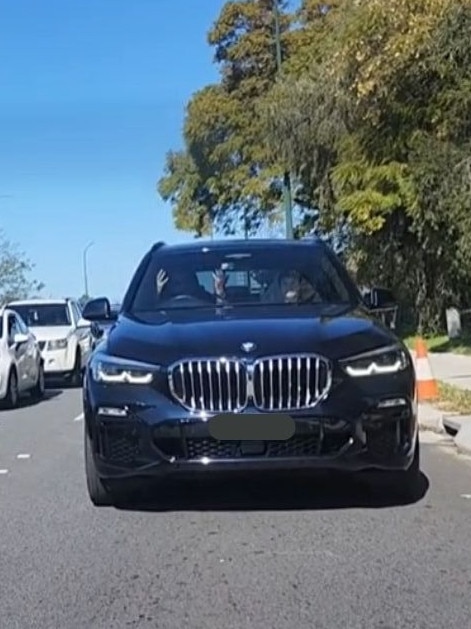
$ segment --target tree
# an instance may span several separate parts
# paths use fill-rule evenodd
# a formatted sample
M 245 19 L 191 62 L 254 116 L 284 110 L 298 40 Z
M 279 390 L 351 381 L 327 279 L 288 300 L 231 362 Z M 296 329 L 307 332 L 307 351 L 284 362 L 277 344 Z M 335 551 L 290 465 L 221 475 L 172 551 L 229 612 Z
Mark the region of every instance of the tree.
M 333 168 L 338 161 L 338 151 L 340 142 L 347 132 L 348 116 L 348 99 L 345 91 L 339 89 L 337 79 L 327 72 L 327 61 L 335 52 L 338 42 L 338 29 L 348 12 L 350 3 L 346 0 L 335 0 L 327 5 L 314 0 L 304 0 L 298 13 L 298 28 L 291 32 L 290 56 L 286 61 L 284 74 L 261 101 L 260 106 L 264 123 L 264 132 L 272 151 L 271 155 L 275 163 L 280 160 L 289 166 L 294 178 L 295 197 L 298 202 L 300 218 L 296 231 L 298 235 L 314 232 L 327 237 L 333 232 L 337 233 L 336 239 L 346 243 L 345 219 L 333 213 L 336 203 L 331 176 Z
M 471 28 L 471 2 L 465 0 L 343 0 L 301 0 L 294 15 L 282 10 L 282 74 L 276 72 L 271 0 L 243 0 L 226 3 L 208 38 L 222 72 L 220 82 L 197 92 L 188 105 L 184 129 L 185 149 L 168 155 L 166 175 L 159 184 L 163 197 L 171 201 L 178 226 L 203 235 L 213 226 L 231 234 L 243 221 L 253 232 L 266 216 L 276 223 L 281 192 L 280 177 L 286 168 L 292 173 L 294 197 L 299 218 L 296 234 L 316 233 L 344 249 L 350 266 L 355 268 L 358 281 L 390 286 L 424 332 L 438 329 L 444 320 L 443 311 L 450 304 L 469 307 L 471 299 L 471 174 L 471 50 L 468 39 Z
M 296 37 L 303 43 L 290 61 L 293 71 L 283 83 L 273 88 L 266 98 L 267 132 L 291 165 L 308 200 L 321 211 L 316 223 L 334 227 L 347 224 L 351 257 L 363 283 L 384 282 L 396 289 L 404 304 L 412 306 L 421 329 L 437 329 L 443 320 L 443 309 L 451 302 L 469 305 L 470 248 L 469 140 L 471 128 L 470 51 L 466 35 L 471 27 L 470 3 L 457 0 L 393 0 L 389 3 L 373 0 L 367 3 L 344 0 L 328 11 L 312 13 L 316 2 L 303 3 L 312 12 Z
M 422 1 L 408 6 L 401 0 L 396 1 L 389 18 L 386 42 L 381 50 L 375 52 L 382 62 L 366 58 L 366 69 L 356 68 L 354 82 L 356 132 L 352 150 L 343 152 L 343 161 L 334 170 L 339 205 L 348 210 L 350 218 L 360 227 L 361 248 L 364 253 L 364 270 L 383 279 L 388 278 L 406 302 L 413 306 L 419 330 L 436 331 L 443 326 L 445 308 L 452 303 L 469 308 L 470 293 L 468 286 L 471 272 L 469 216 L 471 211 L 469 162 L 471 101 L 469 92 L 471 55 L 467 41 L 471 20 L 471 5 L 455 0 Z
M 263 122 L 257 104 L 259 100 L 275 82 L 277 70 L 275 53 L 273 0 L 242 0 L 226 3 L 208 35 L 208 41 L 215 51 L 215 60 L 221 68 L 221 82 L 204 88 L 193 96 L 187 107 L 184 128 L 185 149 L 180 153 L 168 153 L 165 173 L 157 185 L 161 196 L 172 203 L 177 228 L 196 232 L 198 236 L 207 233 L 212 225 L 226 233 L 234 233 L 243 222 L 248 233 L 255 232 L 265 218 L 276 220 L 281 191 L 279 181 L 282 170 L 270 157 L 264 134 Z M 289 46 L 288 31 L 291 22 L 282 1 L 280 17 L 283 53 L 287 55 Z
M 169 152 L 167 156 L 164 176 L 160 180 L 158 184 L 158 190 L 162 198 L 172 203 L 174 221 L 178 229 L 195 233 L 198 238 L 212 232 L 213 226 L 213 215 L 216 210 L 217 203 L 212 194 L 207 183 L 203 179 L 193 158 L 188 152 L 180 151 L 178 152 Z
M 34 270 L 34 266 L 18 248 L 15 244 L 11 243 L 6 237 L 4 233 L 0 231 L 0 305 L 16 299 L 23 299 L 37 295 L 44 288 L 43 284 L 29 278 L 30 273 Z

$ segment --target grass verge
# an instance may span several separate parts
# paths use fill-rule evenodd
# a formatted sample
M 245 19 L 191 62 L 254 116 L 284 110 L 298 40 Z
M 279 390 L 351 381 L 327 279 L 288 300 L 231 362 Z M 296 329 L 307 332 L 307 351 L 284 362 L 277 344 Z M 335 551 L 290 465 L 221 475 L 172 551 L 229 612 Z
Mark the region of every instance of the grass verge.
M 445 335 L 441 336 L 427 337 L 424 339 L 426 343 L 428 351 L 432 353 L 443 353 L 447 352 L 465 355 L 471 355 L 471 337 L 469 334 L 458 339 L 450 339 Z M 416 336 L 407 336 L 402 339 L 409 349 L 415 349 L 415 344 Z
M 438 383 L 439 395 L 439 399 L 437 403 L 433 403 L 441 410 L 447 412 L 454 412 L 462 414 L 471 415 L 471 390 L 465 390 L 440 381 Z

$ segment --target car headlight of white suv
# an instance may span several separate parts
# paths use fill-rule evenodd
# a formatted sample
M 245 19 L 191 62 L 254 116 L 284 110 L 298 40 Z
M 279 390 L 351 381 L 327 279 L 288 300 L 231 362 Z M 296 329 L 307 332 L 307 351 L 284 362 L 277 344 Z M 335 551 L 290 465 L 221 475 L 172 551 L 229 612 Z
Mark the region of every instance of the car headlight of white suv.
M 47 345 L 47 349 L 52 351 L 66 349 L 67 347 L 68 341 L 67 337 L 62 339 L 50 340 Z

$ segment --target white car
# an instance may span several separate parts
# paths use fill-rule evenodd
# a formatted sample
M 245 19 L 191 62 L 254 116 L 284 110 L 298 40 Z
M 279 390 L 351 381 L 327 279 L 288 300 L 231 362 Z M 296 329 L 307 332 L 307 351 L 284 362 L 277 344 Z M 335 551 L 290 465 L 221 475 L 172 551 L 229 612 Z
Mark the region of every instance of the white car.
M 49 378 L 65 379 L 74 387 L 81 386 L 83 371 L 92 348 L 93 338 L 91 332 L 91 323 L 83 319 L 81 309 L 76 300 L 68 298 L 62 299 L 36 299 L 11 302 L 8 306 L 20 315 L 38 340 L 44 360 L 45 373 Z
M 39 344 L 20 316 L 12 310 L 7 308 L 0 308 L 0 404 L 9 408 L 13 408 L 17 406 L 20 397 L 25 393 L 29 393 L 37 399 L 43 398 L 45 386 L 44 379 L 44 366 Z

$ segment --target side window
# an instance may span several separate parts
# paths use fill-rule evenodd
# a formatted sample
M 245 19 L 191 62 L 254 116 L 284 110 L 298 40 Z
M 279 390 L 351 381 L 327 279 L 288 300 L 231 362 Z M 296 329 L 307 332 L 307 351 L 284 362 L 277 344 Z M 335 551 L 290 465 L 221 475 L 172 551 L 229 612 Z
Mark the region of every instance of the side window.
M 29 330 L 23 320 L 20 316 L 16 315 L 16 324 L 20 333 L 23 334 L 27 335 L 29 334 Z
M 323 299 L 327 301 L 338 302 L 349 301 L 350 296 L 346 287 L 333 263 L 331 261 L 327 256 L 322 256 L 319 267 L 319 272 L 317 277 L 316 288 Z
M 14 338 L 16 334 L 20 331 L 18 328 L 16 316 L 11 314 L 9 315 L 8 316 L 8 342 L 10 345 L 14 343 Z
M 207 291 L 212 294 L 214 290 L 214 281 L 212 275 L 212 271 L 205 271 L 201 272 L 197 272 L 196 275 L 199 285 Z

